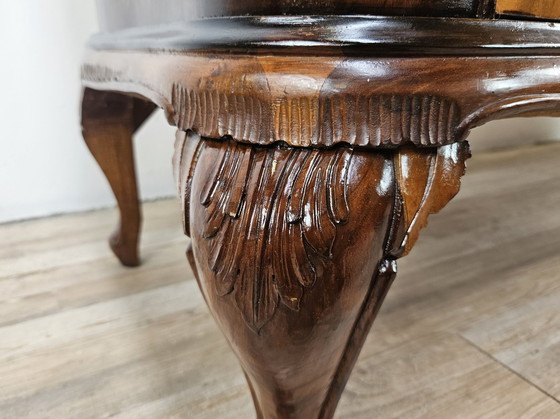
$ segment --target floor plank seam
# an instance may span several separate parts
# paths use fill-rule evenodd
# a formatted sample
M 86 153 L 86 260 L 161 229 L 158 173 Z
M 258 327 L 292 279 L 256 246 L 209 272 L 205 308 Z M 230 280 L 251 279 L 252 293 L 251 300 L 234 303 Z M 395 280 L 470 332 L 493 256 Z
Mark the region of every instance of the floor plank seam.
M 75 263 L 65 264 L 58 265 L 40 269 L 25 271 L 27 272 L 13 274 L 3 275 L 0 274 L 0 281 L 11 280 L 19 280 L 33 275 L 46 274 L 50 272 L 77 266 L 90 264 L 94 265 L 106 260 L 113 260 L 115 265 L 120 266 L 118 262 L 113 254 L 108 253 L 108 254 L 99 256 L 98 258 L 85 261 L 79 261 Z M 187 248 L 189 241 L 181 239 L 175 239 L 168 242 L 149 245 L 142 249 L 141 249 L 146 255 L 151 254 L 150 251 L 157 250 L 162 252 L 165 247 L 169 247 L 175 245 L 184 241 L 184 247 Z M 141 269 L 145 266 L 149 266 L 149 257 L 144 257 L 140 266 L 136 267 L 123 267 L 121 272 L 126 272 L 131 269 Z
M 529 380 L 518 372 L 507 365 L 482 348 L 460 333 L 457 335 L 464 340 L 468 344 L 480 353 L 498 364 L 505 369 L 519 378 L 526 383 L 540 392 L 547 397 L 551 399 L 558 404 L 560 404 L 560 400 L 556 397 L 541 387 L 534 383 Z

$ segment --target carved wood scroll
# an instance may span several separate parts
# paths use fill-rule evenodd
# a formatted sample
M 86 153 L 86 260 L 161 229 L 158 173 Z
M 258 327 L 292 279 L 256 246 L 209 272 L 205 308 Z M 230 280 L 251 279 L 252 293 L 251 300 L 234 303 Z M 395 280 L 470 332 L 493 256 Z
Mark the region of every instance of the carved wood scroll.
M 192 251 L 189 255 L 207 303 L 237 354 L 256 394 L 256 403 L 265 418 L 330 418 L 364 339 L 396 272 L 395 259 L 410 251 L 429 215 L 440 210 L 457 192 L 465 161 L 469 156 L 468 143 L 462 142 L 434 148 L 402 148 L 390 150 L 368 150 L 342 145 L 327 149 L 296 148 L 280 143 L 268 146 L 242 144 L 230 139 L 213 140 L 180 130 L 177 137 L 174 165 L 184 212 L 185 231 L 192 236 Z M 325 362 L 320 370 L 309 365 L 307 360 L 317 358 Z M 280 406 L 295 408 L 293 415 L 276 411 Z M 288 364 L 298 377 L 284 376 Z M 277 403 L 279 395 L 291 399 Z M 269 394 L 271 381 L 277 393 Z M 316 379 L 313 385 L 305 380 Z

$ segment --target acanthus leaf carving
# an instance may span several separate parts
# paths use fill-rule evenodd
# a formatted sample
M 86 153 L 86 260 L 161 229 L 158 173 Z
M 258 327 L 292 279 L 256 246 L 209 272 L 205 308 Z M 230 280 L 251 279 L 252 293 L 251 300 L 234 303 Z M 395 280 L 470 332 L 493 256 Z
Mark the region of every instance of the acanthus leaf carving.
M 400 228 L 393 228 L 392 236 L 388 244 L 387 252 L 393 257 L 402 257 L 411 251 L 418 238 L 420 230 L 427 225 L 429 215 L 439 212 L 459 191 L 461 178 L 465 172 L 465 162 L 471 156 L 468 142 L 459 142 L 436 148 L 421 149 L 413 148 L 402 148 L 395 151 L 393 156 L 396 178 L 398 187 L 397 202 L 393 219 L 393 224 L 400 224 Z
M 191 205 L 201 206 L 203 217 L 198 219 L 201 240 L 205 242 L 205 258 L 198 263 L 207 263 L 212 276 L 214 292 L 221 297 L 233 298 L 247 325 L 257 332 L 272 318 L 281 304 L 294 312 L 298 312 L 306 289 L 313 288 L 332 267 L 338 228 L 353 216 L 367 218 L 368 214 L 352 214 L 350 202 L 360 197 L 349 197 L 350 170 L 354 153 L 353 147 L 339 146 L 329 149 L 295 148 L 280 143 L 270 146 L 247 145 L 230 139 L 210 140 L 189 132 L 178 146 L 181 174 L 189 166 L 188 174 L 180 178 L 187 230 Z M 385 246 L 385 259 L 395 259 L 410 251 L 429 215 L 438 211 L 457 193 L 465 161 L 470 156 L 467 143 L 456 143 L 438 148 L 406 148 L 370 152 L 385 154 L 393 185 L 381 185 L 389 178 L 373 178 L 372 188 L 395 190 L 394 203 Z M 191 183 L 198 156 L 203 153 L 207 162 L 212 162 L 207 169 L 198 194 L 191 197 Z
M 257 331 L 267 323 L 280 304 L 298 312 L 304 288 L 312 287 L 327 265 L 332 262 L 332 250 L 336 237 L 337 226 L 345 222 L 349 214 L 346 182 L 353 151 L 348 147 L 340 147 L 331 151 L 293 148 L 278 144 L 271 147 L 254 147 L 232 141 L 224 142 L 203 140 L 201 146 L 214 164 L 198 197 L 191 197 L 192 202 L 205 208 L 206 217 L 203 221 L 202 236 L 208 243 L 208 264 L 215 277 L 215 292 L 222 296 L 232 294 L 248 325 Z M 254 255 L 253 263 L 246 263 L 246 253 Z

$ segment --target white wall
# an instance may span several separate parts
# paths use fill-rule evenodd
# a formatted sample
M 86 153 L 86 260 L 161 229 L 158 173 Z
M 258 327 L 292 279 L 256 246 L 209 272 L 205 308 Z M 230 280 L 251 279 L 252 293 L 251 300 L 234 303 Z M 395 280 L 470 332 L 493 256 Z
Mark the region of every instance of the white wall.
M 106 182 L 81 139 L 79 120 L 79 69 L 85 42 L 90 34 L 97 31 L 94 0 L 19 0 L 0 3 L 0 120 L 0 222 L 10 221 L 67 212 L 80 211 L 114 205 L 114 201 Z M 136 140 L 136 149 L 141 195 L 146 199 L 175 195 L 170 164 L 174 131 L 159 113 L 142 128 Z M 560 137 L 560 119 L 539 118 L 530 120 L 521 119 L 495 122 L 474 131 L 471 138 L 475 144 L 475 150 L 486 146 L 488 140 L 494 145 L 555 139 Z
M 66 212 L 79 211 L 113 205 L 114 201 L 106 182 L 82 140 L 79 122 L 80 64 L 87 38 L 97 30 L 96 13 L 93 0 L 20 0 L 0 3 L 0 130 L 0 222 L 9 221 Z M 159 111 L 146 125 L 137 137 L 136 148 L 141 195 L 148 199 L 175 194 L 170 164 L 174 132 Z

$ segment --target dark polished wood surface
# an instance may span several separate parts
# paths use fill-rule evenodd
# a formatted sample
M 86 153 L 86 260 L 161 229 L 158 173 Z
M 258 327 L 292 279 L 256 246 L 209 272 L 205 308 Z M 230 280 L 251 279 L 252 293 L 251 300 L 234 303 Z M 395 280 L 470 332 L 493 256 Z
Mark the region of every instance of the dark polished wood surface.
M 203 18 L 253 16 L 342 15 L 364 15 L 446 17 L 477 18 L 491 19 L 495 17 L 509 19 L 551 19 L 560 20 L 560 4 L 555 0 L 383 0 L 304 0 L 298 1 L 284 0 L 107 0 L 97 0 L 100 28 L 102 32 L 135 27 L 190 21 Z
M 112 250 L 124 266 L 137 266 L 140 262 L 138 250 L 141 221 L 141 212 L 135 173 L 132 138 L 134 133 L 152 113 L 156 106 L 149 102 L 126 96 L 109 92 L 101 92 L 85 88 L 82 103 L 82 115 L 83 137 L 90 151 L 103 171 L 114 193 L 122 216 L 117 228 L 111 237 L 109 242 Z
M 208 305 L 244 369 L 259 419 L 331 419 L 359 351 L 396 273 L 397 259 L 410 252 L 430 214 L 440 211 L 458 191 L 469 151 L 466 139 L 471 128 L 491 120 L 522 115 L 557 115 L 560 111 L 560 29 L 552 22 L 485 20 L 495 14 L 494 2 L 326 1 L 118 1 L 100 1 L 104 32 L 92 38 L 82 69 L 84 137 L 109 180 L 119 201 L 122 223 L 111 244 L 123 263 L 136 264 L 139 215 L 130 136 L 155 105 L 163 108 L 170 123 L 178 128 L 174 166 L 186 234 L 193 238 L 187 256 Z M 431 16 L 323 16 L 327 14 L 395 13 L 402 6 L 401 14 Z M 462 18 L 434 17 L 443 14 Z
M 92 37 L 89 44 L 94 49 L 168 50 L 180 52 L 196 50 L 205 51 L 224 51 L 263 55 L 270 49 L 281 50 L 270 53 L 300 54 L 307 49 L 310 54 L 375 56 L 384 55 L 475 55 L 554 55 L 560 47 L 560 26 L 543 22 L 527 22 L 500 20 L 427 18 L 423 17 L 319 16 L 283 16 L 279 17 L 241 17 L 210 19 L 140 27 L 114 32 L 102 32 Z
M 477 17 L 480 5 L 489 3 L 485 0 L 297 0 L 194 0 L 97 0 L 100 24 L 102 31 L 109 31 L 136 26 L 149 25 L 181 21 L 189 21 L 201 18 L 236 16 L 297 15 L 385 15 L 408 16 L 440 16 Z

